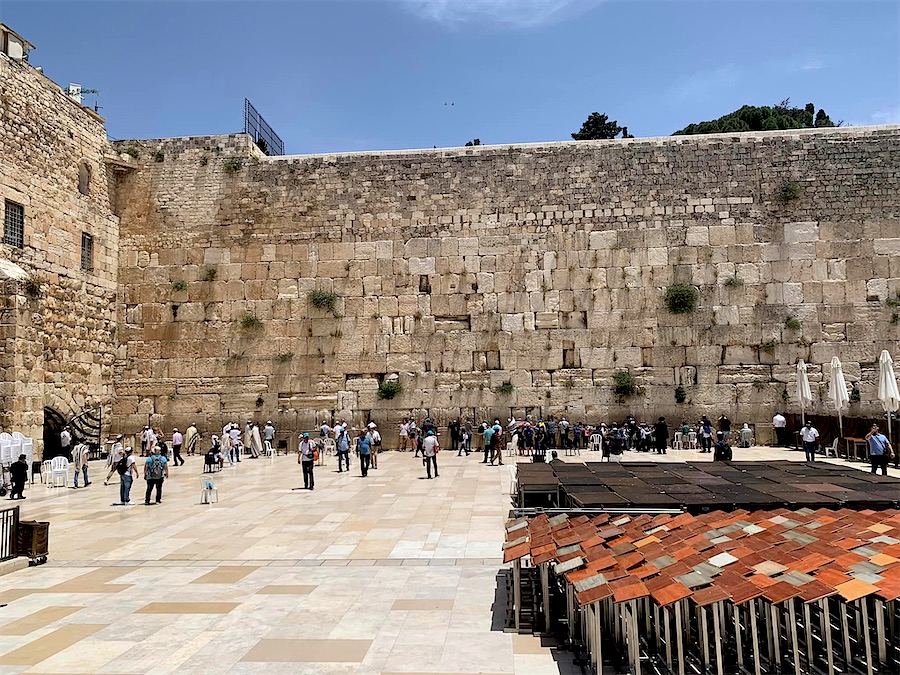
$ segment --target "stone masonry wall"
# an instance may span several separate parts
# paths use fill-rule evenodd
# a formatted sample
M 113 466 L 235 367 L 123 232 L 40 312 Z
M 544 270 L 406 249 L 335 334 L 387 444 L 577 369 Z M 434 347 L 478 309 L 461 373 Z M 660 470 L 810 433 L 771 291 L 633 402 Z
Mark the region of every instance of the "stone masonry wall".
M 112 402 L 112 379 L 116 339 L 116 301 L 118 234 L 118 218 L 110 213 L 109 178 L 104 156 L 110 150 L 101 118 L 67 98 L 57 85 L 25 63 L 15 63 L 0 53 L 0 214 L 8 200 L 24 206 L 24 245 L 22 249 L 0 243 L 0 281 L 5 293 L 0 308 L 0 340 L 2 344 L 0 394 L 0 425 L 4 431 L 17 430 L 35 439 L 37 459 L 42 449 L 43 408 L 50 405 L 65 417 Z M 93 267 L 89 272 L 81 269 L 81 232 L 94 236 Z M 43 297 L 29 297 L 22 279 L 30 274 L 42 281 Z M 88 174 L 89 195 L 79 192 L 79 164 Z
M 835 354 L 862 396 L 850 414 L 874 414 L 876 358 L 883 347 L 900 357 L 896 302 L 900 285 L 900 126 L 276 158 L 262 157 L 245 135 L 119 142 L 140 152 L 141 169 L 127 176 L 119 188 L 121 292 L 116 424 L 130 430 L 155 415 L 179 426 L 195 420 L 212 426 L 248 415 L 292 428 L 310 427 L 323 415 L 352 416 L 358 424 L 370 415 L 388 427 L 405 414 L 429 412 L 442 421 L 461 415 L 556 414 L 592 421 L 625 416 L 685 418 L 726 413 L 735 421 L 769 421 L 775 409 L 796 410 L 794 376 L 797 359 L 807 359 L 818 411 L 826 411 L 828 364 Z M 669 314 L 663 303 L 664 291 L 675 282 L 697 286 L 700 306 L 691 314 Z M 611 385 L 620 369 L 632 373 L 644 392 L 618 403 Z M 337 295 L 335 313 L 314 307 L 307 296 L 316 289 Z M 403 392 L 391 401 L 376 398 L 380 381 L 398 379 Z M 674 392 L 681 384 L 688 400 L 677 405 Z M 511 394 L 494 391 L 509 382 Z

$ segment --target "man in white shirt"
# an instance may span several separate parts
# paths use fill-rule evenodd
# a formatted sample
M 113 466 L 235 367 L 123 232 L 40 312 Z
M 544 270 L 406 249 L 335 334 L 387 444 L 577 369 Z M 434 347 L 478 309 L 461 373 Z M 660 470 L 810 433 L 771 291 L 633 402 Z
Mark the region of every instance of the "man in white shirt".
M 423 447 L 425 458 L 425 464 L 427 472 L 427 479 L 432 479 L 431 470 L 434 466 L 434 478 L 438 477 L 437 455 L 440 449 L 437 437 L 433 430 L 429 430 L 423 442 Z
M 785 417 L 780 412 L 776 412 L 773 418 L 773 423 L 776 439 L 776 445 L 782 447 L 787 447 L 789 444 L 786 435 L 786 428 L 787 422 Z
M 406 451 L 409 435 L 409 423 L 407 418 L 403 418 L 403 420 L 400 426 L 399 436 L 400 440 L 400 444 L 399 451 Z
M 69 426 L 66 426 L 60 434 L 60 444 L 63 456 L 64 456 L 68 459 L 72 449 L 71 447 L 72 437 Z
M 807 421 L 806 424 L 801 431 L 801 435 L 806 456 L 806 461 L 811 462 L 815 461 L 815 454 L 818 443 L 819 433 L 812 425 L 812 421 Z
M 174 428 L 172 436 L 173 462 L 176 466 L 182 465 L 185 463 L 181 455 L 181 451 L 184 440 L 183 435 L 179 432 L 178 428 Z
M 314 490 L 315 443 L 310 437 L 308 433 L 303 433 L 300 437 L 298 462 L 301 464 L 304 482 L 304 489 Z

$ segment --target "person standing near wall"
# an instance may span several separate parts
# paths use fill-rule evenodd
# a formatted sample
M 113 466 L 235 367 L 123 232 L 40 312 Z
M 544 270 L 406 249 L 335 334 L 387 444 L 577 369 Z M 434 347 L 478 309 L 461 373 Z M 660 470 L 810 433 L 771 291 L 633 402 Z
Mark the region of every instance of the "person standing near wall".
M 138 473 L 136 467 L 132 447 L 126 447 L 124 455 L 117 465 L 117 471 L 120 476 L 120 503 L 123 505 L 131 505 L 130 496 L 130 492 L 134 478 L 138 477 Z
M 776 439 L 776 445 L 780 447 L 788 447 L 787 432 L 787 420 L 780 412 L 776 412 L 772 422 Z
M 399 427 L 399 451 L 402 452 L 406 451 L 409 435 L 409 425 L 408 418 L 404 417 Z
M 364 430 L 360 430 L 356 443 L 356 447 L 360 462 L 361 474 L 363 477 L 367 477 L 371 459 L 372 445 L 371 437 Z
M 74 486 L 77 490 L 79 479 L 79 472 L 83 473 L 84 481 L 84 487 L 90 485 L 88 477 L 88 446 L 83 443 L 78 443 L 73 448 L 72 453 L 74 469 Z
M 298 461 L 301 465 L 304 483 L 304 489 L 314 490 L 315 443 L 310 437 L 309 433 L 303 433 L 300 437 L 300 441 L 298 455 Z
M 871 466 L 871 473 L 875 475 L 880 467 L 884 476 L 888 475 L 887 470 L 889 459 L 895 455 L 889 440 L 884 435 L 879 432 L 879 428 L 877 424 L 873 424 L 870 431 L 865 438 L 868 443 Z
M 654 427 L 654 433 L 655 449 L 657 454 L 666 454 L 667 445 L 669 432 L 665 417 L 660 417 Z
M 156 495 L 155 504 L 161 504 L 163 483 L 169 474 L 168 469 L 168 459 L 163 455 L 160 446 L 155 446 L 150 457 L 145 460 L 144 475 L 147 485 L 144 504 L 149 506 L 152 492 L 155 487 L 156 491 Z
M 271 420 L 268 420 L 263 430 L 263 437 L 264 443 L 268 443 L 270 448 L 275 449 L 275 428 Z
M 123 439 L 123 435 L 117 435 L 116 439 L 110 451 L 107 462 L 108 468 L 108 472 L 103 485 L 109 485 L 109 480 L 116 471 L 118 463 L 124 455 Z
M 434 478 L 438 477 L 437 455 L 440 449 L 438 439 L 433 430 L 429 430 L 427 433 L 423 443 L 423 448 L 425 456 L 425 463 L 427 474 L 426 479 L 432 479 L 432 465 L 434 470 Z
M 350 455 L 349 451 L 350 441 L 346 426 L 340 426 L 336 428 L 337 439 L 336 437 L 336 448 L 338 464 L 338 472 L 343 472 L 342 466 L 346 463 L 346 469 L 349 473 L 350 467 Z
M 806 457 L 806 461 L 811 462 L 815 462 L 815 455 L 818 444 L 819 433 L 813 426 L 811 421 L 807 421 L 805 426 L 801 431 L 801 435 L 803 442 L 804 449 Z
M 70 426 L 65 426 L 60 435 L 60 443 L 62 455 L 68 459 L 71 455 L 71 450 L 72 436 Z
M 194 422 L 191 422 L 186 431 L 184 440 L 186 447 L 187 454 L 192 456 L 196 454 L 196 450 L 200 435 L 198 430 Z
M 381 436 L 377 429 L 377 425 L 373 422 L 369 422 L 367 435 L 370 440 L 371 453 L 370 456 L 370 462 L 371 468 L 377 470 L 378 468 L 378 456 L 380 452 L 382 441 Z
M 176 466 L 182 465 L 185 463 L 181 455 L 181 450 L 183 445 L 184 439 L 183 435 L 179 432 L 178 428 L 174 428 L 172 436 L 173 460 Z
M 28 466 L 25 454 L 21 454 L 16 462 L 12 463 L 9 469 L 11 476 L 11 488 L 10 499 L 25 499 L 24 493 L 24 488 L 27 481 L 28 473 Z

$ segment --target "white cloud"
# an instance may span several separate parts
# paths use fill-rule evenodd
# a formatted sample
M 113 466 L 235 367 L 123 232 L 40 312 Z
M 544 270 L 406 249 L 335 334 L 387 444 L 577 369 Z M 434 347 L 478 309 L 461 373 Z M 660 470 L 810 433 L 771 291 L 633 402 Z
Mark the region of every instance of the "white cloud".
M 473 23 L 492 23 L 517 28 L 529 28 L 559 21 L 572 16 L 599 4 L 602 0 L 398 0 L 408 11 L 421 18 L 452 27 Z

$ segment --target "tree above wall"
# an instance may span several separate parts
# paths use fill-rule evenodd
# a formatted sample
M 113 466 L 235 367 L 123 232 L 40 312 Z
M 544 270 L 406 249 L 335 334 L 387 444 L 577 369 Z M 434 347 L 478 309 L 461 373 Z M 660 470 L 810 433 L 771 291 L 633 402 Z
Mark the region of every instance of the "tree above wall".
M 597 112 L 593 112 L 588 117 L 579 131 L 571 134 L 571 137 L 575 140 L 591 140 L 614 139 L 621 133 L 623 138 L 633 138 L 628 133 L 627 127 L 619 126 L 616 120 L 609 120 L 605 113 L 601 114 Z
M 672 135 L 685 135 L 795 129 L 843 126 L 843 121 L 833 122 L 824 109 L 816 109 L 814 103 L 808 103 L 804 108 L 792 107 L 788 98 L 773 106 L 754 106 L 746 105 L 718 119 L 691 124 Z

